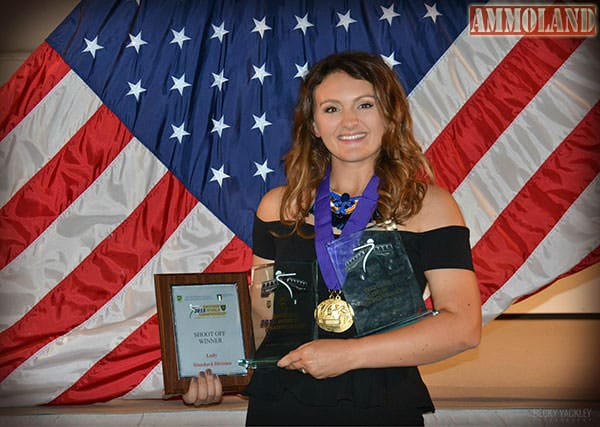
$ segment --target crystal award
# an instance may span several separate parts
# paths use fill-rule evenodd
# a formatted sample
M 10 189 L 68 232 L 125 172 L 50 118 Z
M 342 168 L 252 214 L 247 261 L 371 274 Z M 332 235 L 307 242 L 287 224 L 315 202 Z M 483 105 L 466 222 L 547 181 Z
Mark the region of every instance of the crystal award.
M 356 330 L 356 336 L 363 336 L 404 326 L 436 312 L 427 309 L 422 296 L 422 291 L 414 273 L 399 232 L 380 226 L 372 226 L 357 232 L 342 236 L 327 244 L 327 250 L 342 288 L 344 298 L 351 306 L 354 312 L 354 323 Z
M 290 351 L 305 343 L 316 339 L 318 334 L 313 315 L 317 299 L 317 290 L 318 270 L 316 262 L 286 261 L 252 267 L 250 294 L 252 303 L 252 318 L 256 349 L 254 357 L 250 359 L 243 359 L 239 361 L 240 365 L 256 369 L 262 367 L 275 366 L 278 360 Z

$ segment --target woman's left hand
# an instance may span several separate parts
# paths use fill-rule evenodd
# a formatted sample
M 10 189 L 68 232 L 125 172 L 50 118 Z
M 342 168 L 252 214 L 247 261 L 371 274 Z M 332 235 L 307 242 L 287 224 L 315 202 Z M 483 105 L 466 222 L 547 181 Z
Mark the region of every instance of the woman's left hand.
M 290 352 L 278 361 L 277 367 L 293 370 L 297 370 L 303 373 L 309 374 L 318 379 L 333 377 L 340 375 L 352 369 L 351 345 L 350 340 L 344 339 L 319 339 L 302 345 L 296 349 Z

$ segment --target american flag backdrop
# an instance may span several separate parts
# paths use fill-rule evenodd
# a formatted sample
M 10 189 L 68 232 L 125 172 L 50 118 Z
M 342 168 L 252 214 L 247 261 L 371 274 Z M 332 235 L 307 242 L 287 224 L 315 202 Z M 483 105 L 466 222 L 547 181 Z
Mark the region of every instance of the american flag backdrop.
M 313 63 L 336 50 L 366 50 L 382 55 L 403 82 L 410 99 L 416 134 L 436 170 L 437 182 L 454 193 L 471 230 L 474 260 L 480 284 L 485 322 L 495 318 L 514 301 L 541 289 L 562 276 L 599 262 L 600 188 L 600 64 L 598 38 L 541 37 L 477 37 L 468 35 L 468 1 L 442 0 L 219 0 L 94 0 L 82 2 L 29 58 L 0 91 L 0 406 L 89 403 L 118 398 L 161 398 L 162 377 L 153 274 L 163 272 L 244 271 L 250 267 L 252 214 L 265 191 L 284 182 L 281 157 L 289 148 L 292 110 L 302 77 Z

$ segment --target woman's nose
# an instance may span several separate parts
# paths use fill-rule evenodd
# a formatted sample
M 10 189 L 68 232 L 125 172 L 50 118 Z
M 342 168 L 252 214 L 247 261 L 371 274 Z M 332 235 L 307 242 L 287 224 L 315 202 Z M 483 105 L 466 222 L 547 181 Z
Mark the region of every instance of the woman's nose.
M 345 110 L 343 114 L 342 121 L 343 119 L 343 125 L 350 128 L 356 126 L 358 123 L 358 117 L 355 111 L 351 110 Z

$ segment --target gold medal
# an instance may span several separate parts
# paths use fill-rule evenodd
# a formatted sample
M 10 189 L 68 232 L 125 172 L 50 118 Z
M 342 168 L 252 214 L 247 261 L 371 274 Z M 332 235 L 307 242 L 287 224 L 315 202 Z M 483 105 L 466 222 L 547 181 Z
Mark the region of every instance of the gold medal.
M 352 307 L 345 301 L 341 299 L 339 292 L 333 290 L 328 299 L 325 300 L 318 304 L 314 311 L 314 316 L 318 326 L 322 329 L 329 332 L 340 333 L 346 331 L 352 326 L 354 314 Z

